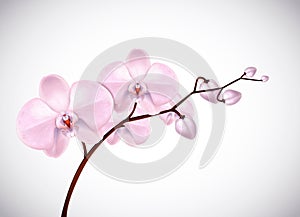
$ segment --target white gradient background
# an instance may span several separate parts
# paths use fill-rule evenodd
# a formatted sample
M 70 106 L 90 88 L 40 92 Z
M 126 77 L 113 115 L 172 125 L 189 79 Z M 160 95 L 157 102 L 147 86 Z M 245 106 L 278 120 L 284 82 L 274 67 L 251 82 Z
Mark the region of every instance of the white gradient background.
M 300 217 L 300 143 L 299 139 L 300 47 L 299 39 L 300 1 L 174 1 L 100 1 L 10 1 L 0 0 L 0 59 L 1 97 L 0 208 L 0 217 L 48 217 L 59 216 L 70 181 L 82 157 L 76 144 L 72 143 L 64 155 L 58 159 L 47 158 L 43 153 L 29 149 L 18 140 L 15 131 L 15 120 L 18 111 L 27 100 L 38 95 L 38 84 L 42 76 L 51 73 L 57 73 L 67 78 L 69 82 L 75 81 L 93 59 L 104 50 L 122 41 L 139 37 L 153 36 L 173 39 L 192 47 L 208 62 L 222 83 L 237 77 L 246 66 L 253 65 L 259 69 L 258 74 L 264 73 L 270 75 L 271 79 L 267 84 L 244 82 L 236 86 L 243 92 L 243 100 L 235 106 L 227 109 L 227 118 L 226 129 L 221 147 L 215 158 L 206 168 L 199 170 L 198 167 L 204 144 L 200 144 L 183 167 L 163 180 L 146 184 L 129 184 L 115 181 L 97 172 L 92 166 L 88 165 L 84 171 L 72 198 L 69 217 L 96 216 L 114 217 L 119 216 L 141 217 L 158 216 L 218 217 L 222 216 L 241 217 Z

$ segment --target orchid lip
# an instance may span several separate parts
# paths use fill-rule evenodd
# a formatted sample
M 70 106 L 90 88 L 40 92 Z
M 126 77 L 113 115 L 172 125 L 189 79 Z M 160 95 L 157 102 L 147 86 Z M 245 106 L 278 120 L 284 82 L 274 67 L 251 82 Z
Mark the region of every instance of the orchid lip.
M 141 86 L 138 82 L 135 86 L 135 90 L 137 95 L 139 95 L 139 93 L 141 89 Z
M 141 96 L 145 94 L 147 90 L 147 88 L 145 84 L 141 82 L 137 82 L 136 81 L 132 82 L 128 87 L 128 91 L 134 96 L 137 97 Z
M 78 119 L 77 115 L 75 113 L 71 112 L 67 111 L 69 112 L 64 112 L 58 115 L 55 121 L 56 125 L 57 128 L 62 130 L 62 132 L 66 135 L 70 137 L 75 136 L 75 128 L 74 126 Z

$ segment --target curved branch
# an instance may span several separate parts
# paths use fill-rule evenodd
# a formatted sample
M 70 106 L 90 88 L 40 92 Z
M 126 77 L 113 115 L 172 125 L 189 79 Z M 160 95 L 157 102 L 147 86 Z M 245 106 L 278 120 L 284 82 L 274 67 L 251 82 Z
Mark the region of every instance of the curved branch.
M 79 165 L 73 178 L 68 191 L 64 204 L 62 212 L 61 217 L 67 217 L 68 212 L 68 208 L 71 198 L 73 191 L 80 176 L 86 164 L 90 158 L 93 154 L 104 141 L 114 132 L 119 128 L 123 127 L 125 123 L 131 122 L 156 116 L 170 112 L 174 112 L 181 118 L 184 116 L 175 109 L 184 102 L 190 97 L 194 94 L 204 92 L 208 92 L 212 91 L 219 90 L 218 97 L 221 93 L 223 89 L 241 80 L 261 81 L 263 80 L 256 79 L 242 78 L 245 76 L 245 72 L 242 76 L 236 79 L 221 87 L 203 90 L 196 90 L 199 79 L 203 79 L 205 83 L 206 82 L 210 81 L 202 77 L 198 77 L 195 82 L 193 91 L 191 92 L 172 107 L 172 108 L 161 111 L 159 113 L 151 115 L 147 114 L 132 117 L 137 106 L 136 101 L 132 110 L 128 116 L 114 127 L 110 129 L 107 133 L 105 133 L 101 140 L 92 147 L 87 153 L 85 148 L 85 155 L 83 159 Z M 82 143 L 84 148 L 86 143 Z

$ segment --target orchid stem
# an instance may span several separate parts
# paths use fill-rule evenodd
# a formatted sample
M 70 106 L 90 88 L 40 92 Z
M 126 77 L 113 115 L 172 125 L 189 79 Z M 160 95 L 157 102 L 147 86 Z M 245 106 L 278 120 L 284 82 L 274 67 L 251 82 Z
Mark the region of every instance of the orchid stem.
M 87 151 L 86 144 L 83 142 L 81 142 L 83 147 L 84 155 L 85 157 L 87 155 Z
M 136 103 L 135 101 L 134 106 L 131 112 L 128 117 L 128 119 L 130 119 L 134 113 L 136 109 L 137 105 L 137 101 Z
M 219 90 L 217 97 L 219 97 L 223 89 L 241 80 L 262 81 L 261 79 L 256 79 L 244 78 L 245 72 L 242 76 L 236 79 L 221 87 L 208 89 L 204 90 L 197 90 L 198 81 L 201 79 L 205 82 L 210 82 L 203 77 L 198 77 L 195 82 L 193 91 L 191 92 L 172 107 L 169 109 L 164 110 L 152 115 L 148 114 L 141 115 L 132 117 L 135 111 L 137 106 L 137 102 L 135 102 L 134 106 L 131 112 L 127 117 L 112 128 L 106 133 L 98 143 L 94 144 L 92 148 L 88 151 L 86 150 L 86 146 L 84 142 L 82 142 L 84 153 L 84 157 L 79 165 L 68 190 L 61 215 L 61 217 L 67 217 L 69 204 L 71 199 L 72 194 L 78 180 L 86 164 L 90 158 L 93 154 L 106 139 L 114 132 L 118 129 L 124 126 L 125 123 L 131 122 L 144 119 L 149 118 L 170 112 L 176 113 L 180 118 L 184 117 L 176 108 L 179 106 L 194 94 L 198 93 L 214 91 Z M 218 100 L 222 102 L 222 100 Z

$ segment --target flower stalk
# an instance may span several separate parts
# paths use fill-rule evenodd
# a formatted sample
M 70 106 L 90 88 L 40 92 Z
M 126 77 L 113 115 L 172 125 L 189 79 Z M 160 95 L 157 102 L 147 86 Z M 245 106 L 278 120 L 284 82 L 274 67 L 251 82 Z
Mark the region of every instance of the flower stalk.
M 81 162 L 78 167 L 76 172 L 74 175 L 66 196 L 64 204 L 61 215 L 61 217 L 67 217 L 68 213 L 68 209 L 72 194 L 82 172 L 86 164 L 92 155 L 107 138 L 118 129 L 124 127 L 124 123 L 132 122 L 161 115 L 167 113 L 172 112 L 176 114 L 181 118 L 185 117 L 176 108 L 183 103 L 194 94 L 214 92 L 212 91 L 218 91 L 217 96 L 217 100 L 220 102 L 226 103 L 226 100 L 220 98 L 221 94 L 224 89 L 237 82 L 241 80 L 258 81 L 265 82 L 266 79 L 263 76 L 262 79 L 256 79 L 248 78 L 245 71 L 240 77 L 232 81 L 221 87 L 212 88 L 208 89 L 197 89 L 199 80 L 201 80 L 205 83 L 209 83 L 210 80 L 203 77 L 198 77 L 195 82 L 193 91 L 192 91 L 184 97 L 172 107 L 168 109 L 164 110 L 152 115 L 148 114 L 139 115 L 134 117 L 134 113 L 137 107 L 137 101 L 135 103 L 132 110 L 128 116 L 123 120 L 113 127 L 107 132 L 103 136 L 101 140 L 95 144 L 93 146 L 88 152 L 84 142 L 82 142 L 84 152 L 84 156 Z M 234 104 L 238 101 L 236 101 L 232 104 Z

